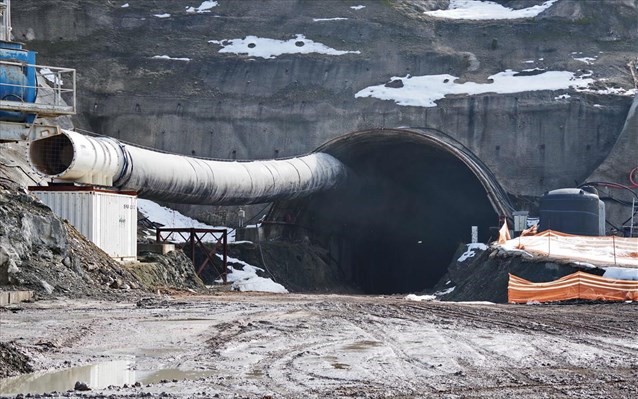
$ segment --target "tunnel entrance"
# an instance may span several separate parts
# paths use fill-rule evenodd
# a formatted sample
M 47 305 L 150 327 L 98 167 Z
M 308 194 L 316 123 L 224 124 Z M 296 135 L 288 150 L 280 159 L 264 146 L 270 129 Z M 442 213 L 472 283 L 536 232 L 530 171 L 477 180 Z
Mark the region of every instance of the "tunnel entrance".
M 268 220 L 280 221 L 283 226 L 284 237 L 309 240 L 327 249 L 349 283 L 368 294 L 387 294 L 416 292 L 433 287 L 444 274 L 459 244 L 470 242 L 471 226 L 479 226 L 479 241 L 485 242 L 490 238 L 489 227 L 498 225 L 498 216 L 481 182 L 470 168 L 458 156 L 418 134 L 399 130 L 377 130 L 338 139 L 320 149 L 336 157 L 350 168 L 347 182 L 336 189 L 303 199 L 275 204 Z

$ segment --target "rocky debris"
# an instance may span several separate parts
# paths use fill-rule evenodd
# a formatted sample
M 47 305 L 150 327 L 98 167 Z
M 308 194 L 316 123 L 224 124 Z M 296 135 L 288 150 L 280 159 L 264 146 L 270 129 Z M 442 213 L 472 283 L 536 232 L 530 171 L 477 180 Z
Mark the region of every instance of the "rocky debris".
M 76 382 L 73 389 L 76 391 L 90 391 L 91 389 L 85 382 L 77 381 Z
M 399 88 L 404 87 L 403 81 L 400 79 L 395 79 L 385 84 L 384 86 L 390 88 Z
M 176 250 L 164 255 L 149 252 L 140 254 L 138 259 L 141 263 L 133 263 L 123 266 L 136 277 L 144 286 L 154 290 L 158 288 L 164 288 L 183 289 L 200 291 L 206 289 L 205 285 L 197 275 L 191 260 L 185 254 L 182 250 Z
M 291 292 L 321 292 L 344 293 L 356 293 L 356 289 L 351 286 L 335 262 L 331 260 L 327 250 L 307 243 L 294 243 L 274 241 L 265 241 L 257 244 L 249 242 L 228 245 L 228 255 L 265 270 L 261 272 L 258 271 L 258 275 L 272 279 L 285 287 Z M 215 269 L 208 267 L 203 271 L 203 280 L 213 282 L 218 276 L 216 271 L 221 269 L 221 261 L 218 257 L 215 261 Z M 242 269 L 241 265 L 231 264 L 234 268 Z
M 507 287 L 510 273 L 527 280 L 535 282 L 549 282 L 581 270 L 578 265 L 574 264 L 541 258 L 527 258 L 523 252 L 513 254 L 495 248 L 491 248 L 485 251 L 477 251 L 476 255 L 464 261 L 458 261 L 459 256 L 465 251 L 465 245 L 461 245 L 449 267 L 447 272 L 435 287 L 435 291 L 444 292 L 452 287 L 456 287 L 445 295 L 441 295 L 439 299 L 446 301 L 486 301 L 498 303 L 507 303 Z M 597 273 L 595 269 L 587 272 Z
M 30 358 L 19 350 L 15 344 L 10 342 L 0 342 L 0 378 L 3 378 L 19 374 L 32 372 L 33 368 L 30 363 Z
M 71 225 L 54 214 L 50 209 L 28 194 L 7 189 L 3 181 L 0 185 L 0 218 L 3 222 L 0 226 L 0 286 L 9 289 L 24 289 L 33 290 L 39 298 L 61 295 L 70 297 L 91 296 L 103 297 L 107 295 L 111 298 L 115 288 L 141 288 L 135 276 L 86 239 Z

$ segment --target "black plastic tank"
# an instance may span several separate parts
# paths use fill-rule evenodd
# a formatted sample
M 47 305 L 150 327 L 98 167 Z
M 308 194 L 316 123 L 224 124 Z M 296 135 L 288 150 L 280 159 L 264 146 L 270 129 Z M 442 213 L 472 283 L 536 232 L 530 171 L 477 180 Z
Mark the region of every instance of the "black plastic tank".
M 605 205 L 599 198 L 595 189 L 584 188 L 566 188 L 550 191 L 544 194 L 540 202 L 540 227 L 539 231 L 550 230 L 558 231 L 570 234 L 590 236 L 600 236 L 605 235 Z

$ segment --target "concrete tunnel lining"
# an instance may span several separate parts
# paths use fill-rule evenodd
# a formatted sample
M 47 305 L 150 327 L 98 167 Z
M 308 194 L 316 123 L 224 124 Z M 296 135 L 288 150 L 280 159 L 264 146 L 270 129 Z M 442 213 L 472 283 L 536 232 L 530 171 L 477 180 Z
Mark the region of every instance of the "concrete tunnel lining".
M 470 242 L 471 225 L 479 226 L 479 241 L 486 242 L 490 237 L 490 227 L 497 225 L 499 215 L 510 216 L 511 206 L 505 194 L 487 168 L 464 147 L 441 133 L 427 129 L 414 130 L 396 129 L 374 129 L 342 136 L 316 149 L 334 156 L 349 167 L 347 182 L 332 190 L 300 199 L 275 203 L 267 219 L 272 223 L 280 223 L 283 238 L 309 240 L 327 249 L 332 260 L 337 263 L 348 283 L 368 294 L 385 294 L 415 292 L 432 287 L 445 273 L 459 244 Z

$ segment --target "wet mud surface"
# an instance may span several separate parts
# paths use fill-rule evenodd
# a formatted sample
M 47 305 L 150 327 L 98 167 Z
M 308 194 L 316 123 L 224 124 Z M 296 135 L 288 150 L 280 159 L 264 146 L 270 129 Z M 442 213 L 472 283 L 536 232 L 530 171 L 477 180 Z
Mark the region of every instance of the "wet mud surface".
M 206 297 L 189 296 L 115 303 L 72 300 L 40 301 L 0 313 L 1 342 L 11 342 L 24 353 L 29 353 L 36 373 L 0 381 L 0 396 L 14 397 L 19 393 L 44 393 L 47 387 L 28 388 L 29 381 L 57 372 L 56 381 L 67 378 L 68 388 L 56 384 L 56 392 L 72 390 L 76 381 L 84 380 L 92 390 L 58 394 L 67 397 L 119 397 L 326 398 L 507 398 L 511 397 L 536 398 L 623 398 L 638 397 L 638 303 L 547 305 L 505 305 L 407 301 L 403 298 L 324 295 L 265 295 L 228 292 Z M 19 379 L 27 383 L 18 387 Z

